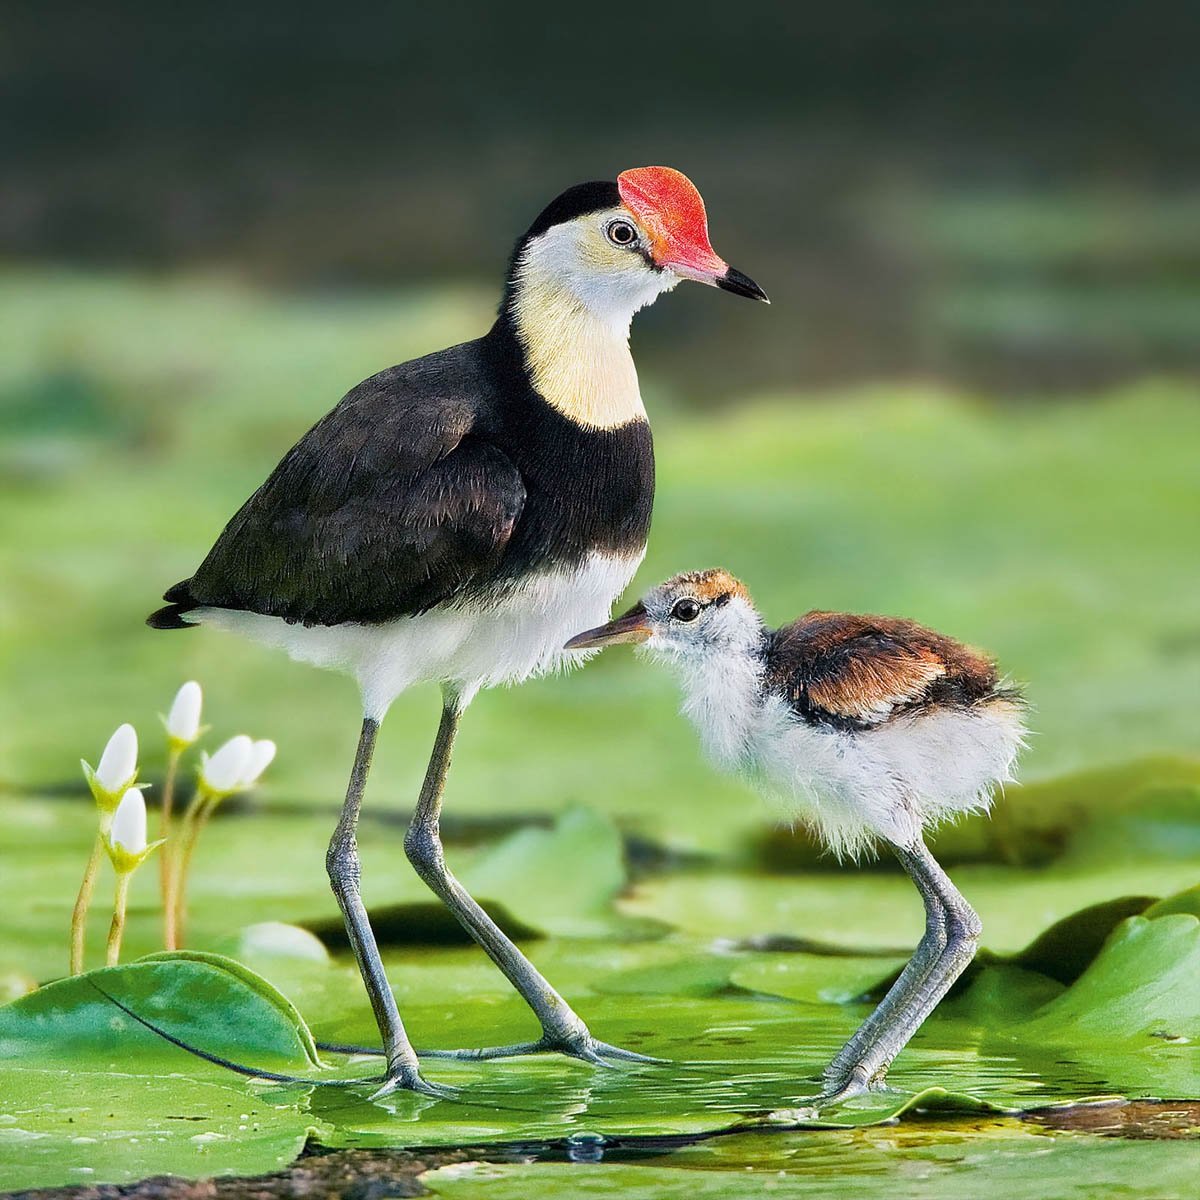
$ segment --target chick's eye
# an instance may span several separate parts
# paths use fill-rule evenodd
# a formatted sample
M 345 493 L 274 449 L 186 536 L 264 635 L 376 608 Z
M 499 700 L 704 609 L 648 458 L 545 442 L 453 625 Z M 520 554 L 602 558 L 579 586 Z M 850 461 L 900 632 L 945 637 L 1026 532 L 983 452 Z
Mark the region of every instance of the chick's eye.
M 622 247 L 632 245 L 637 239 L 637 231 L 629 222 L 622 220 L 617 220 L 610 223 L 606 229 L 606 234 L 609 240 L 614 244 Z
M 676 619 L 683 622 L 690 622 L 696 620 L 702 608 L 696 600 L 690 598 L 686 598 L 678 601 L 672 608 L 672 616 Z

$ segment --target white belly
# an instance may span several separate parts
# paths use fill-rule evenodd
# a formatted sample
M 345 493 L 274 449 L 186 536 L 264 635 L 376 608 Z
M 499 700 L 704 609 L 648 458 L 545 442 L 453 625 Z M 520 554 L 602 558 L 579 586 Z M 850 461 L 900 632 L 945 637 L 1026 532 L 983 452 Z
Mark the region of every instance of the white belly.
M 447 607 L 386 623 L 307 627 L 260 614 L 221 608 L 199 608 L 188 614 L 188 620 L 238 633 L 286 651 L 293 659 L 355 676 L 362 691 L 365 714 L 380 720 L 395 697 L 415 683 L 434 681 L 452 686 L 466 703 L 479 688 L 520 681 L 587 658 L 587 653 L 562 651 L 570 636 L 608 620 L 613 602 L 626 589 L 643 557 L 614 558 L 593 554 L 579 569 L 534 575 L 495 607 Z
M 773 697 L 764 707 L 751 753 L 751 768 L 789 817 L 803 821 L 839 856 L 856 857 L 877 836 L 902 845 L 910 844 L 924 828 L 959 815 L 988 808 L 994 787 L 1009 780 L 1025 735 L 1020 708 L 999 698 L 970 710 L 955 710 L 898 720 L 874 729 L 844 734 L 793 720 L 783 702 Z

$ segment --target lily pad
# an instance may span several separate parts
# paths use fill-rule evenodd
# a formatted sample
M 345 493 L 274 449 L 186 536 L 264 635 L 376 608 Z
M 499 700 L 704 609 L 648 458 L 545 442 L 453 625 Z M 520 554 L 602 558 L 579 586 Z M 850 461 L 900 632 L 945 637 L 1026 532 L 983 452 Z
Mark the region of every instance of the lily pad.
M 239 964 L 216 955 L 182 952 L 154 956 L 120 967 L 102 969 L 51 984 L 0 1008 L 0 1060 L 24 1063 L 69 1062 L 75 1071 L 123 1071 L 152 1064 L 194 1068 L 197 1060 L 156 1033 L 160 1029 L 190 1047 L 275 1070 L 305 1070 L 320 1066 L 311 1034 L 294 1006 L 264 979 Z
M 667 961 L 606 974 L 592 985 L 600 992 L 621 995 L 669 995 L 695 997 L 714 996 L 732 986 L 731 978 L 739 960 L 726 955 L 710 952 L 706 954 L 683 956 Z
M 314 1126 L 301 1090 L 272 1100 L 257 1094 L 235 1075 L 178 1047 L 147 1025 L 206 1052 L 276 1070 L 310 1072 L 319 1065 L 309 1032 L 288 1001 L 246 968 L 215 955 L 166 955 L 53 983 L 0 1009 L 0 1189 L 130 1180 L 157 1173 L 201 1176 L 275 1170 L 298 1154 Z
M 1143 915 L 1150 918 L 1173 913 L 1188 913 L 1200 917 L 1200 884 L 1155 902 L 1144 911 Z
M 562 936 L 657 936 L 664 931 L 660 924 L 618 916 L 612 903 L 628 884 L 622 839 L 612 819 L 591 809 L 573 808 L 560 816 L 551 829 L 527 828 L 510 835 L 463 871 L 463 882 L 476 897 L 485 897 L 502 903 L 514 917 L 531 927 Z
M 1101 1039 L 1137 1039 L 1153 1049 L 1154 1041 L 1197 1041 L 1200 1034 L 1200 919 L 1190 913 L 1170 912 L 1151 918 L 1132 916 L 1118 928 L 1092 964 L 1068 990 L 1045 1007 L 1024 1027 L 1025 1036 L 1069 1040 L 1094 1037 Z M 1200 1070 L 1195 1081 L 1200 1086 Z
M 843 1003 L 863 999 L 878 978 L 881 964 L 879 959 L 844 957 L 831 959 L 806 954 L 790 955 L 757 955 L 738 966 L 731 975 L 731 982 L 744 989 L 811 1003 Z M 903 966 L 904 958 L 895 962 L 897 971 Z
M 147 1070 L 142 1065 L 113 1073 L 75 1069 L 68 1062 L 46 1067 L 0 1062 L 0 1191 L 134 1181 L 153 1175 L 168 1174 L 196 1178 L 228 1174 L 250 1175 L 276 1171 L 299 1155 L 316 1126 L 300 1102 L 257 1097 L 232 1075 L 199 1079 L 194 1064 L 185 1072 Z
M 1084 908 L 1051 925 L 1022 950 L 1006 958 L 1011 964 L 1040 974 L 1064 984 L 1071 984 L 1090 966 L 1116 927 L 1126 918 L 1154 909 L 1155 897 L 1131 896 L 1118 898 Z
M 615 1197 L 652 1196 L 657 1200 L 755 1200 L 781 1196 L 791 1200 L 826 1200 L 833 1195 L 874 1195 L 884 1189 L 891 1200 L 950 1200 L 998 1194 L 1009 1200 L 1046 1200 L 1049 1196 L 1146 1195 L 1150 1180 L 1156 1200 L 1189 1200 L 1195 1194 L 1195 1143 L 1186 1141 L 1128 1141 L 1047 1134 L 1045 1130 L 1014 1120 L 980 1114 L 949 1117 L 936 1129 L 919 1119 L 852 1131 L 757 1132 L 705 1141 L 672 1152 L 568 1142 L 557 1150 L 561 1161 L 507 1163 L 465 1162 L 426 1172 L 419 1181 L 441 1200 L 608 1200 Z

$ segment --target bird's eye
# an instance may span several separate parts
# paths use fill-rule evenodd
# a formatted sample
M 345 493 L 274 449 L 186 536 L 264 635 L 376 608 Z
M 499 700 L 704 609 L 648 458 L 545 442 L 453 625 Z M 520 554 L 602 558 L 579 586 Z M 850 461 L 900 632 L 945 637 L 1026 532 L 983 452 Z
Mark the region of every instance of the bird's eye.
M 622 220 L 614 220 L 606 228 L 606 235 L 610 241 L 617 246 L 626 247 L 631 245 L 637 241 L 637 231 L 629 222 Z
M 701 606 L 695 599 L 685 598 L 676 602 L 671 611 L 672 617 L 682 622 L 691 622 L 697 619 L 701 611 Z

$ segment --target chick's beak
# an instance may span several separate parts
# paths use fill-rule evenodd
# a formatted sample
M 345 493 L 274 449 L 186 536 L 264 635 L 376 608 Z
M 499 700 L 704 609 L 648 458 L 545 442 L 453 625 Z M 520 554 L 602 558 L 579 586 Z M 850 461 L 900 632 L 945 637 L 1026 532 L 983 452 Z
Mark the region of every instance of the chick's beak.
M 581 633 L 570 639 L 565 645 L 565 649 L 580 649 L 597 648 L 624 643 L 640 643 L 648 640 L 652 633 L 644 607 L 639 603 L 628 612 L 604 625 Z

